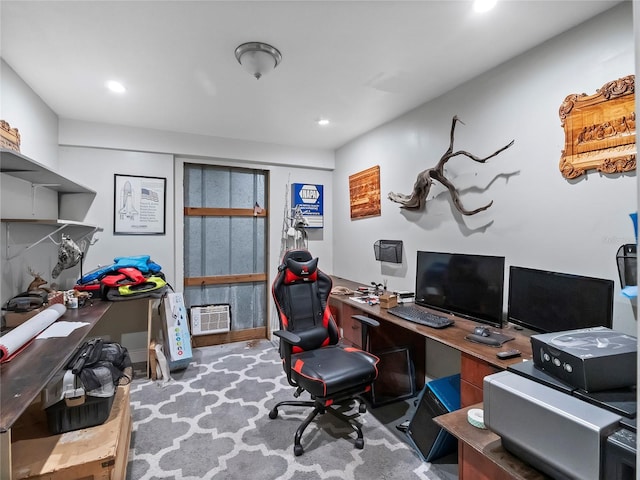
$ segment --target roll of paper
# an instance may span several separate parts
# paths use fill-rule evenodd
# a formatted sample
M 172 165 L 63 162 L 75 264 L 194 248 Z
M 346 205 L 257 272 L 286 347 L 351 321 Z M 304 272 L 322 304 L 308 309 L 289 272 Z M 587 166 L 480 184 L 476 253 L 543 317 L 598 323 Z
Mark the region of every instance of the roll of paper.
M 478 428 L 484 429 L 486 428 L 484 422 L 483 413 L 483 409 L 470 409 L 468 412 L 468 420 L 470 424 Z
M 61 304 L 54 304 L 12 330 L 0 338 L 0 363 L 8 361 L 30 342 L 34 338 L 52 324 L 65 313 L 66 307 Z

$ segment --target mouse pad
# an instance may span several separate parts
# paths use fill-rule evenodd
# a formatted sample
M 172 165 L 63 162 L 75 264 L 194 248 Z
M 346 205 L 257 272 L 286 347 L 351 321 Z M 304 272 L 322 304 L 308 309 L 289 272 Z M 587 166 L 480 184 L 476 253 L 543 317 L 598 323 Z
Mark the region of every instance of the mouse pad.
M 473 333 L 466 336 L 465 339 L 474 342 L 492 346 L 498 347 L 510 340 L 514 340 L 515 337 L 507 335 L 492 331 L 490 336 L 486 337 L 481 335 L 473 334 Z

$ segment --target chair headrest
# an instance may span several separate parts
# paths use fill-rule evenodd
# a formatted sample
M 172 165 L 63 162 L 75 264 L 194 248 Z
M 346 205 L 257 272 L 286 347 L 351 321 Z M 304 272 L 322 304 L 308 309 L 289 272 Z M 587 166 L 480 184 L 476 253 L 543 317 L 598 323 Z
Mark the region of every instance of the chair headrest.
M 310 252 L 306 249 L 293 249 L 285 252 L 281 262 L 285 265 L 288 259 L 292 259 L 299 262 L 305 262 L 310 260 L 313 258 Z
M 305 262 L 301 262 L 293 259 L 294 258 L 287 258 L 285 263 L 286 265 L 286 269 L 284 283 L 289 284 L 299 282 L 309 282 L 317 280 L 317 268 L 318 258 L 314 258 Z

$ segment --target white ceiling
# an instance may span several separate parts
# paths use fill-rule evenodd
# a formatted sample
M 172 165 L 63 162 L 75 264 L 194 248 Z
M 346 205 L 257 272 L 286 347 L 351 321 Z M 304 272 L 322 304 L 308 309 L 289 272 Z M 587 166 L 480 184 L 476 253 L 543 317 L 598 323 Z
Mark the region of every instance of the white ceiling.
M 0 1 L 1 56 L 61 118 L 148 128 L 331 150 L 568 29 L 616 5 L 619 1 L 574 0 L 554 1 L 501 0 L 489 14 L 474 14 L 470 0 L 422 1 L 20 1 Z M 276 70 L 257 81 L 238 64 L 233 53 L 239 44 L 250 41 L 267 42 L 282 51 L 283 60 Z M 117 96 L 103 88 L 108 79 L 119 79 L 128 89 L 126 95 Z M 333 122 L 325 128 L 314 124 L 319 117 L 327 117 Z

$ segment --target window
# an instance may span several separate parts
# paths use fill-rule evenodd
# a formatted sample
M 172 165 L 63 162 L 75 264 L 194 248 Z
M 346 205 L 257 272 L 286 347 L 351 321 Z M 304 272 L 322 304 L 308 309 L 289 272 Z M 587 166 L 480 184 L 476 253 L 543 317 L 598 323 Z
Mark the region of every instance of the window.
M 267 337 L 267 245 L 267 172 L 247 169 L 191 164 L 185 164 L 184 260 L 185 277 L 184 294 L 187 308 L 200 305 L 229 304 L 231 308 L 231 331 L 224 341 L 194 336 L 207 344 Z

